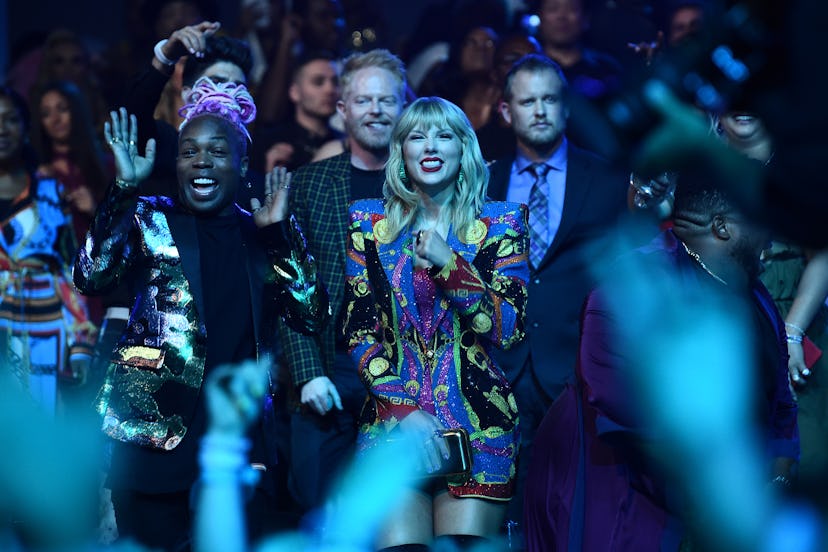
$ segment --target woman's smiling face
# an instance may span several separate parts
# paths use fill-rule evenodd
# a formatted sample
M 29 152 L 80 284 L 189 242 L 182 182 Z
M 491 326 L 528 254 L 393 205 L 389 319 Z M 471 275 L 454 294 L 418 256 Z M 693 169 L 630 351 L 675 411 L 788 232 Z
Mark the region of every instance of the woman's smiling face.
M 462 142 L 455 132 L 447 127 L 431 126 L 427 128 L 414 127 L 405 137 L 402 146 L 403 159 L 409 179 L 420 188 L 430 193 L 442 190 L 455 184 L 460 168 L 462 149 Z

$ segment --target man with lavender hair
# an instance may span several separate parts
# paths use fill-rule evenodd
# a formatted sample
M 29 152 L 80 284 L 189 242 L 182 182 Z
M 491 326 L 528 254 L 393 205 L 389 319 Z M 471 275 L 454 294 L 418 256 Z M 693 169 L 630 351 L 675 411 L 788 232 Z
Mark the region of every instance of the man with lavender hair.
M 280 317 L 297 332 L 317 333 L 328 317 L 327 299 L 297 223 L 287 215 L 287 192 L 291 177 L 282 168 L 267 175 L 264 198 L 251 200 L 252 214 L 235 203 L 236 191 L 247 170 L 247 125 L 255 116 L 255 106 L 245 86 L 202 79 L 195 85 L 190 103 L 181 110 L 185 120 L 179 132 L 177 165 L 178 197 L 138 197 L 138 184 L 151 173 L 155 155 L 155 140 L 148 141 L 144 158 L 137 153 L 137 121 L 122 108 L 106 126 L 105 133 L 116 162 L 116 179 L 100 206 L 75 263 L 74 284 L 86 294 L 104 294 L 124 280 L 137 293 L 127 326 L 110 356 L 106 378 L 95 404 L 107 435 L 113 439 L 112 463 L 108 478 L 120 534 L 153 548 L 176 551 L 188 545 L 191 522 L 190 494 L 198 474 L 196 451 L 207 424 L 202 386 L 206 377 L 218 367 L 255 359 L 270 366 L 275 335 L 275 318 Z M 250 450 L 251 462 L 267 465 L 262 424 L 254 424 L 246 439 L 229 442 L 219 439 L 207 440 L 201 455 L 220 456 L 230 449 Z M 255 536 L 268 529 L 254 515 L 263 511 L 263 494 L 255 493 L 250 505 L 251 534 Z

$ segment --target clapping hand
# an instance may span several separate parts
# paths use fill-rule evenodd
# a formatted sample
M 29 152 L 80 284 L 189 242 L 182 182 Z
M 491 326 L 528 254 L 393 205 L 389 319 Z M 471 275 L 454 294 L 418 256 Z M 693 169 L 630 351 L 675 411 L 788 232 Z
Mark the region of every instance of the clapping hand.
M 414 233 L 414 251 L 415 255 L 414 262 L 415 266 L 425 268 L 435 267 L 441 269 L 450 261 L 453 251 L 443 238 L 437 231 L 433 230 L 419 230 Z
M 113 153 L 116 167 L 116 184 L 123 188 L 134 188 L 150 175 L 154 163 L 156 146 L 154 138 L 148 140 L 143 157 L 138 154 L 137 142 L 137 121 L 135 115 L 128 115 L 126 109 L 122 107 L 118 112 L 110 112 L 111 121 L 105 122 L 104 133 L 106 141 Z
M 266 175 L 264 187 L 265 194 L 263 202 L 256 198 L 251 199 L 251 206 L 255 223 L 259 228 L 263 228 L 271 224 L 279 222 L 286 218 L 288 210 L 288 197 L 292 174 L 283 167 L 276 167 Z

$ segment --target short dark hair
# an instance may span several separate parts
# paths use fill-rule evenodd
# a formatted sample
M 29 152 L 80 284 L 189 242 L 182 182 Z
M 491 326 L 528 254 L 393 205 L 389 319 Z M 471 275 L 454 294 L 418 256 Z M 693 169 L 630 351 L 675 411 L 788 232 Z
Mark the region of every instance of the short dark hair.
M 327 61 L 332 63 L 337 61 L 337 57 L 326 50 L 316 50 L 314 51 L 309 51 L 304 53 L 293 62 L 290 74 L 290 82 L 293 83 L 303 68 L 312 62 L 317 61 Z
M 208 68 L 216 63 L 224 61 L 238 66 L 244 74 L 248 78 L 253 65 L 252 53 L 247 43 L 224 35 L 212 35 L 207 38 L 204 56 L 200 58 L 193 56 L 187 57 L 182 75 L 182 82 L 184 86 L 192 87 L 197 79 L 201 77 Z
M 720 172 L 711 166 L 709 162 L 703 159 L 697 159 L 696 162 L 684 164 L 677 176 L 673 208 L 675 217 L 692 220 L 709 219 L 715 215 L 735 211 L 735 206 L 722 187 Z
M 178 1 L 182 1 L 190 4 L 196 7 L 203 19 L 207 21 L 214 21 L 218 19 L 219 11 L 218 6 L 215 0 L 145 0 L 140 9 L 140 16 L 144 23 L 151 28 L 154 27 L 163 8 L 168 4 Z
M 505 79 L 503 96 L 506 101 L 510 100 L 512 96 L 512 86 L 515 75 L 519 72 L 526 71 L 524 72 L 536 73 L 544 71 L 552 71 L 560 78 L 564 89 L 568 88 L 568 82 L 559 64 L 545 55 L 530 53 L 517 60 L 507 74 Z

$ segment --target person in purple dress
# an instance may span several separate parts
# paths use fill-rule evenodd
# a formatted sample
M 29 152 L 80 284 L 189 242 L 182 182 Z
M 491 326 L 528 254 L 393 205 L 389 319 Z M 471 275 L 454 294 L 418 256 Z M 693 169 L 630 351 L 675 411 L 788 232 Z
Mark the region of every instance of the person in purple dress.
M 694 469 L 686 464 L 676 465 L 667 424 L 647 408 L 637 385 L 646 384 L 667 398 L 684 376 L 721 365 L 721 393 L 708 397 L 711 412 L 725 401 L 747 397 L 751 418 L 732 430 L 739 434 L 760 436 L 767 454 L 765 481 L 784 487 L 790 484 L 799 454 L 797 411 L 788 383 L 785 329 L 769 294 L 758 279 L 760 254 L 770 235 L 740 214 L 704 173 L 686 171 L 679 178 L 675 199 L 675 225 L 642 248 L 615 261 L 609 277 L 588 296 L 583 312 L 576 380 L 553 405 L 539 428 L 526 486 L 525 506 L 528 550 L 676 550 L 698 538 L 689 530 L 711 512 L 686 506 L 692 502 L 669 474 L 673 469 Z M 754 386 L 728 386 L 727 369 L 737 362 L 750 363 Z M 726 346 L 714 347 L 719 335 L 740 332 L 746 339 L 731 339 Z M 711 315 L 736 320 L 738 324 L 717 323 L 712 331 L 707 325 Z M 642 312 L 649 308 L 657 310 L 649 323 Z M 710 415 L 710 429 L 725 419 Z M 645 276 L 634 281 L 629 275 L 632 268 Z M 708 415 L 696 410 L 691 416 Z M 692 386 L 680 392 L 693 393 Z

